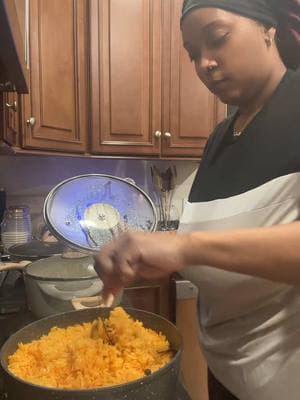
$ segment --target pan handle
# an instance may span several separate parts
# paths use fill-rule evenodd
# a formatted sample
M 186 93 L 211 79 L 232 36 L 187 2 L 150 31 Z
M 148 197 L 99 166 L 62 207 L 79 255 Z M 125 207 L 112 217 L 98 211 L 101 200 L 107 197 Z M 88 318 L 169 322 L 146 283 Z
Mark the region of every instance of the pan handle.
M 16 262 L 0 262 L 0 272 L 16 270 L 22 270 L 28 265 L 32 263 L 32 261 L 26 260 L 22 260 L 24 261 Z

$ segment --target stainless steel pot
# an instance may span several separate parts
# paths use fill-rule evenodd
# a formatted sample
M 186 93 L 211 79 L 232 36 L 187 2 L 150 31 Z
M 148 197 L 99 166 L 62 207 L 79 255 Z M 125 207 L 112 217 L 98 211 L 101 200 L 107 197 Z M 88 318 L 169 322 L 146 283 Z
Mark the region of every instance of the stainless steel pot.
M 124 400 L 174 400 L 178 383 L 178 377 L 181 354 L 181 337 L 178 330 L 172 323 L 157 315 L 139 310 L 133 309 L 127 309 L 127 312 L 133 317 L 143 322 L 144 326 L 165 334 L 176 354 L 173 358 L 165 367 L 154 373 L 141 379 L 129 383 L 111 387 L 89 390 L 67 390 L 47 388 L 31 384 L 22 380 L 17 378 L 8 371 L 7 365 L 8 357 L 15 352 L 19 342 L 26 343 L 39 338 L 50 330 L 53 326 L 64 327 L 90 321 L 99 317 L 99 314 L 104 317 L 108 316 L 110 309 L 104 308 L 102 309 L 84 310 L 71 312 L 42 319 L 27 326 L 11 336 L 3 346 L 0 354 L 1 366 L 4 373 L 4 386 L 9 398 L 16 400 Z
M 26 267 L 24 271 L 24 278 L 28 302 L 29 307 L 35 316 L 39 318 L 45 317 L 50 315 L 75 310 L 71 302 L 76 298 L 87 297 L 99 295 L 103 289 L 103 285 L 95 271 L 93 265 L 93 257 L 84 257 L 73 259 L 65 258 L 62 256 L 54 256 L 49 258 L 36 261 Z
M 25 282 L 28 305 L 33 314 L 38 318 L 46 317 L 55 314 L 71 311 L 76 309 L 100 307 L 102 302 L 101 293 L 103 288 L 103 284 L 94 269 L 94 261 L 92 257 L 76 253 L 76 258 L 66 258 L 66 254 L 42 259 L 32 262 L 7 263 L 0 266 L 0 271 L 15 269 L 22 270 Z M 115 297 L 112 305 L 115 306 L 119 305 L 123 294 L 121 293 Z

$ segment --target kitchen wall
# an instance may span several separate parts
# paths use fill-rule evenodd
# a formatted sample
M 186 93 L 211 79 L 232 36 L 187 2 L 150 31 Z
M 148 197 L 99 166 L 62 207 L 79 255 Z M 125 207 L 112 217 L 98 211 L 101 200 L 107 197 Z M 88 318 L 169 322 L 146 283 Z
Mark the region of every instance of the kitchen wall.
M 198 164 L 190 161 L 180 161 L 176 162 L 161 161 L 108 159 L 53 156 L 0 156 L 0 187 L 5 187 L 7 194 L 7 205 L 26 204 L 30 206 L 34 230 L 36 230 L 42 222 L 41 212 L 44 199 L 46 195 L 53 186 L 63 180 L 77 175 L 91 173 L 100 173 L 109 174 L 120 177 L 130 177 L 155 200 L 153 192 L 150 170 L 150 165 L 155 165 L 160 169 L 164 170 L 170 165 L 176 165 L 178 174 L 176 189 L 174 195 L 173 202 L 179 214 L 182 212 L 182 205 L 184 200 L 188 195 Z

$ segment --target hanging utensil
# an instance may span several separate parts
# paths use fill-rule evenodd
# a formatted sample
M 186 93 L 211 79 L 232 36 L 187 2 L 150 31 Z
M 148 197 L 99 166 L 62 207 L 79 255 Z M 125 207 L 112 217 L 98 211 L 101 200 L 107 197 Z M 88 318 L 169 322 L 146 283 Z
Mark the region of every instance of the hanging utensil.
M 171 217 L 171 210 L 174 192 L 176 184 L 177 173 L 176 166 L 169 166 L 165 171 L 161 171 L 155 166 L 151 166 L 151 175 L 153 183 L 154 191 L 158 200 L 159 209 L 160 213 L 160 221 L 162 230 L 168 230 Z
M 164 217 L 163 206 L 162 193 L 163 189 L 162 178 L 159 171 L 156 166 L 152 166 L 151 168 L 151 172 L 153 187 L 157 197 L 159 212 L 159 220 L 163 222 Z

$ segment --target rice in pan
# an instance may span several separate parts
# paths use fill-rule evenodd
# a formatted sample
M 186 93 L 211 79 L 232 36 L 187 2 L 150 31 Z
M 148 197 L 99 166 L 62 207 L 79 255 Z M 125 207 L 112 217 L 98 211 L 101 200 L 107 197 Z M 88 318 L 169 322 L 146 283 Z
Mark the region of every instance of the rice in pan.
M 144 377 L 147 373 L 156 371 L 166 365 L 172 357 L 166 337 L 150 329 L 144 328 L 141 322 L 133 320 L 122 308 L 118 307 L 113 310 L 105 321 L 106 326 L 113 343 L 109 343 L 102 324 L 99 324 L 98 339 L 91 338 L 92 323 L 86 323 L 65 328 L 52 328 L 50 332 L 39 339 L 26 344 L 20 343 L 16 352 L 9 357 L 9 370 L 16 376 L 31 383 L 48 387 L 70 389 L 90 389 L 122 384 Z

